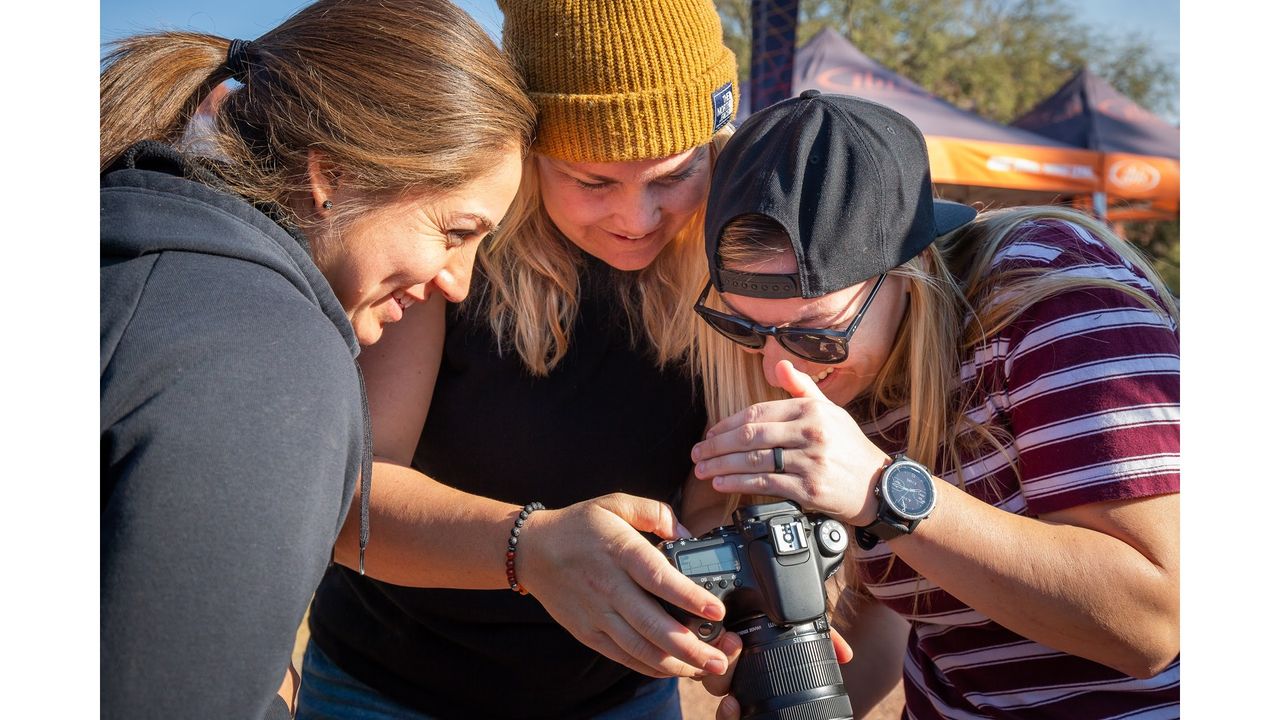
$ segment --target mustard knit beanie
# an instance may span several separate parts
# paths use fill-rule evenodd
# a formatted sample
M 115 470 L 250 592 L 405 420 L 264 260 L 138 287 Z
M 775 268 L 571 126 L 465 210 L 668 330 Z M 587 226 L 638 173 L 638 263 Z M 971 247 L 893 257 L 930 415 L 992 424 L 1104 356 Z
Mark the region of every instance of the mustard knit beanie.
M 736 56 L 723 44 L 721 25 L 712 0 L 498 0 L 505 15 L 503 45 L 522 70 L 530 95 L 540 110 L 535 150 L 563 160 L 594 162 L 626 161 L 664 157 L 704 144 L 737 113 Z

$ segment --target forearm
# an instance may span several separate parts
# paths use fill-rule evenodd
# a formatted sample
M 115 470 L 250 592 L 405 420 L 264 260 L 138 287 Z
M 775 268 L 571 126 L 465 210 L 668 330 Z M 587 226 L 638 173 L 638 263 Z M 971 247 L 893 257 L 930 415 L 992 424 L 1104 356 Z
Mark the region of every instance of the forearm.
M 1178 654 L 1179 617 L 1176 530 L 1161 552 L 1149 558 L 1118 537 L 1074 524 L 1061 524 L 1010 514 L 982 502 L 951 486 L 936 480 L 938 502 L 933 514 L 912 535 L 897 537 L 889 545 L 899 557 L 938 586 L 1003 626 L 1041 644 L 1098 662 L 1135 677 L 1147 677 L 1161 671 Z M 1165 522 L 1177 526 L 1177 495 L 1142 500 L 1161 510 Z
M 379 580 L 403 586 L 470 589 L 506 589 L 506 546 L 519 506 L 474 495 L 444 485 L 411 468 L 378 459 L 374 464 L 368 543 L 365 559 L 365 573 Z M 359 566 L 359 499 L 358 495 L 353 501 L 335 548 L 335 561 L 353 569 Z

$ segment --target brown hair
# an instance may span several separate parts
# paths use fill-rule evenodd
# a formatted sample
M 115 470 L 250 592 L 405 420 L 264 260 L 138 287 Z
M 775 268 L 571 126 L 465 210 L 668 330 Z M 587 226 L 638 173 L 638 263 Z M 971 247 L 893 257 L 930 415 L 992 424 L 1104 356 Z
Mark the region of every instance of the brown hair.
M 217 106 L 212 132 L 199 140 L 216 161 L 209 165 L 232 189 L 247 198 L 288 208 L 291 196 L 308 190 L 308 152 L 315 149 L 342 174 L 344 184 L 368 199 L 393 193 L 451 190 L 491 168 L 497 155 L 516 147 L 525 153 L 532 140 L 536 111 L 511 63 L 476 22 L 447 0 L 322 0 L 306 7 L 248 45 L 240 87 Z M 230 41 L 213 35 L 185 32 L 164 32 L 131 36 L 114 44 L 100 79 L 101 142 L 100 163 L 103 170 L 134 142 L 154 140 L 182 146 L 184 131 L 203 98 L 233 75 L 225 64 Z

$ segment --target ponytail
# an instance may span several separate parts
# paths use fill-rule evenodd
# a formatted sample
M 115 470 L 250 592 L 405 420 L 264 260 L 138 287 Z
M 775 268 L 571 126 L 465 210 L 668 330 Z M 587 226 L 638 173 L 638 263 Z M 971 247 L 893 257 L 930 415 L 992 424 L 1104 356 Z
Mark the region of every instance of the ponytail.
M 142 140 L 153 140 L 175 145 L 200 103 L 217 85 L 232 76 L 224 65 L 229 41 L 215 36 L 188 32 L 162 32 L 132 36 L 116 42 L 106 59 L 107 66 L 100 79 L 100 170 L 104 169 L 131 145 Z
M 300 228 L 305 220 L 289 209 L 293 199 L 309 192 L 308 159 L 315 150 L 342 173 L 344 184 L 363 200 L 350 203 L 346 213 L 393 193 L 448 191 L 492 169 L 495 160 L 512 150 L 529 150 L 537 113 L 514 66 L 473 18 L 448 0 L 317 0 L 232 53 L 232 41 L 200 33 L 168 32 L 138 35 L 116 43 L 101 76 L 101 165 L 104 169 L 130 146 L 144 140 L 163 142 L 189 154 L 217 160 L 204 166 L 219 178 L 226 190 L 256 203 L 275 205 Z M 232 74 L 241 84 L 211 108 L 212 120 L 197 136 L 184 135 L 201 102 Z

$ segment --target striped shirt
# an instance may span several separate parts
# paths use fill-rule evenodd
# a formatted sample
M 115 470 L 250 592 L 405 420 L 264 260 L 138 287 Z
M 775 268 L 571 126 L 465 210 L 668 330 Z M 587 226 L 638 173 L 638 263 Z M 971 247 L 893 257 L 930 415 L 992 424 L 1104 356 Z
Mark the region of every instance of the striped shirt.
M 1172 493 L 1179 491 L 1179 339 L 1171 321 L 1116 290 L 1094 287 L 1060 293 L 1038 302 L 975 350 L 961 370 L 966 389 L 977 389 L 966 416 L 1004 430 L 1010 439 L 998 450 L 989 446 L 961 455 L 966 492 L 1008 512 L 1031 517 L 1088 503 Z M 881 543 L 871 551 L 851 549 L 855 572 L 873 596 L 912 622 L 904 671 L 907 718 L 1171 718 L 1179 716 L 1179 660 L 1153 679 L 1137 680 L 1100 664 L 1048 648 L 1005 629 L 919 575 Z M 991 272 L 1034 267 L 1059 276 L 1114 279 L 1142 290 L 1155 299 L 1154 288 L 1124 260 L 1077 225 L 1054 219 L 1025 223 L 996 255 Z M 869 438 L 889 454 L 905 449 L 908 414 L 900 408 L 861 424 Z M 955 471 L 941 477 L 957 485 Z

